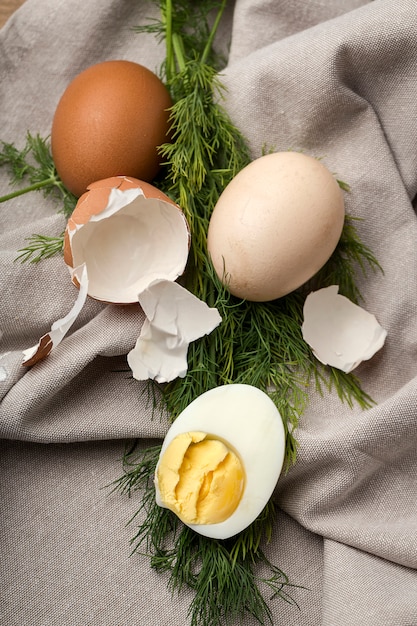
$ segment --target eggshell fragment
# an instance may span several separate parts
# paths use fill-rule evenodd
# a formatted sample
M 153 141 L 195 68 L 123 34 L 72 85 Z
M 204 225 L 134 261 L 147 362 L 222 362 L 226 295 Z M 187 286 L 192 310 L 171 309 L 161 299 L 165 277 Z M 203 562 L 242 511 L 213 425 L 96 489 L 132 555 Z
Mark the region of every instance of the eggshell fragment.
M 190 235 L 186 219 L 177 205 L 156 188 L 142 181 L 125 177 L 115 177 L 91 184 L 88 191 L 80 198 L 67 226 L 64 241 L 64 260 L 70 268 L 86 263 L 89 278 L 88 295 L 98 300 L 121 304 L 138 302 L 138 296 L 153 280 L 162 279 L 174 281 L 183 273 L 187 261 Z
M 187 357 L 189 343 L 213 331 L 222 321 L 217 309 L 208 307 L 206 303 L 200 300 L 187 290 L 177 283 L 164 280 L 157 280 L 152 283 L 137 297 L 146 317 L 135 347 L 128 355 L 128 363 L 135 379 L 142 380 L 153 379 L 161 383 L 168 382 L 178 377 L 184 377 L 188 368 Z
M 269 301 L 283 296 L 299 287 L 312 277 L 328 260 L 338 243 L 344 225 L 344 202 L 342 193 L 337 182 L 329 170 L 318 159 L 296 152 L 280 152 L 259 157 L 238 173 L 223 191 L 213 211 L 208 230 L 208 248 L 216 273 L 235 296 L 252 301 Z
M 304 339 L 312 349 L 317 359 L 324 364 L 330 365 L 348 373 L 357 367 L 362 361 L 370 359 L 384 344 L 387 333 L 380 325 L 374 316 L 338 293 L 338 285 L 334 285 L 313 292 L 307 296 L 304 306 L 304 321 L 302 325 L 302 333 Z
M 77 276 L 77 280 L 80 286 L 79 294 L 73 306 L 68 314 L 63 318 L 58 320 L 53 323 L 49 332 L 42 336 L 36 345 L 23 351 L 24 359 L 22 364 L 29 367 L 46 357 L 51 351 L 55 347 L 61 342 L 78 316 L 85 303 L 87 296 L 88 280 L 87 269 L 84 265 L 73 270 L 73 274 Z
M 160 158 L 157 147 L 169 140 L 169 109 L 172 105 L 170 94 L 160 79 L 152 72 L 140 64 L 125 60 L 110 60 L 90 66 L 75 77 L 65 90 L 57 106 L 53 120 L 51 134 L 51 147 L 55 166 L 65 186 L 78 197 L 85 192 L 89 184 L 116 174 L 131 176 L 151 182 L 160 169 Z

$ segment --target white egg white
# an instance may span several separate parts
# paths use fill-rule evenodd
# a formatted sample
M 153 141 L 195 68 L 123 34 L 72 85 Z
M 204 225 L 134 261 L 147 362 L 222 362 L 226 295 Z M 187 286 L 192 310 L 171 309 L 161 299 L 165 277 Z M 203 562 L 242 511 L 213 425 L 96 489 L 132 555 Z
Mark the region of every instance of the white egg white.
M 217 387 L 204 393 L 192 402 L 177 418 L 169 429 L 162 446 L 160 459 L 174 438 L 180 434 L 192 431 L 204 432 L 228 443 L 238 454 L 244 466 L 246 478 L 244 492 L 238 506 L 229 518 L 222 522 L 211 524 L 188 524 L 191 528 L 202 535 L 219 539 L 225 539 L 234 536 L 246 528 L 259 516 L 272 494 L 282 469 L 285 451 L 285 433 L 281 416 L 277 408 L 269 396 L 258 388 L 244 384 L 230 384 Z M 157 480 L 155 482 L 157 503 L 162 506 Z

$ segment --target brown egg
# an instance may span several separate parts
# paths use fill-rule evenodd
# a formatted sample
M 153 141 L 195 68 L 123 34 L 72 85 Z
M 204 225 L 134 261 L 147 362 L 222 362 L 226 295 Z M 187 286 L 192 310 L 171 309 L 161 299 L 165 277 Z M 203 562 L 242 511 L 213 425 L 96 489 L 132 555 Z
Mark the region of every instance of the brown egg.
M 161 161 L 156 147 L 168 141 L 169 123 L 169 109 L 172 105 L 172 100 L 164 84 L 153 72 L 139 64 L 124 60 L 112 60 L 91 66 L 75 77 L 61 97 L 54 115 L 51 133 L 51 149 L 56 168 L 65 186 L 79 198 L 92 182 L 119 175 L 131 176 L 149 182 L 157 175 Z

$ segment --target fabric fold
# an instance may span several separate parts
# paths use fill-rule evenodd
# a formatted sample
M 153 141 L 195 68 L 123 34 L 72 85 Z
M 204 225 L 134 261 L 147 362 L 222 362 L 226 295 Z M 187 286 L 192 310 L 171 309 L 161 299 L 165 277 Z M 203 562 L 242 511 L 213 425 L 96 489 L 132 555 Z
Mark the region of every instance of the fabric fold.
M 417 219 L 413 202 L 417 193 L 417 48 L 415 44 L 417 21 L 416 0 L 357 0 L 323 1 L 229 0 L 217 46 L 224 50 L 230 40 L 230 56 L 219 76 L 225 87 L 223 106 L 246 138 L 254 158 L 269 150 L 299 150 L 321 159 L 337 178 L 350 185 L 344 201 L 361 238 L 379 260 L 384 272 L 356 273 L 364 309 L 374 312 L 388 334 L 384 349 L 355 369 L 355 376 L 374 402 L 368 410 L 340 401 L 335 389 L 308 387 L 308 404 L 299 422 L 297 463 L 279 482 L 274 497 L 280 511 L 266 555 L 306 590 L 294 588 L 299 610 L 276 599 L 271 604 L 273 623 L 297 626 L 417 624 L 417 527 L 416 523 L 417 479 L 417 343 L 416 339 Z M 191 594 L 172 596 L 166 589 L 167 577 L 150 569 L 148 559 L 139 553 L 128 559 L 135 526 L 124 526 L 141 505 L 138 492 L 124 500 L 102 488 L 120 475 L 125 439 L 139 439 L 139 447 L 163 437 L 170 421 L 148 393 L 147 383 L 133 379 L 125 359 L 140 334 L 144 318 L 139 306 L 117 307 L 87 300 L 79 319 L 49 357 L 28 369 L 19 366 L 22 349 L 32 345 L 72 308 L 75 291 L 60 255 L 36 264 L 14 262 L 19 250 L 34 230 L 58 236 L 66 226 L 52 199 L 37 193 L 0 204 L 0 405 L 2 517 L 4 536 L 0 573 L 6 600 L 2 616 L 8 626 L 31 624 L 70 626 L 136 623 L 143 618 L 148 626 L 185 626 Z M 144 1 L 116 0 L 28 0 L 0 32 L 0 140 L 23 146 L 27 131 L 48 137 L 55 108 L 68 82 L 84 68 L 105 59 L 126 58 L 158 72 L 164 57 L 163 45 L 154 36 L 136 33 L 133 27 L 157 16 L 157 7 Z M 10 191 L 7 169 L 0 166 L 0 195 Z M 255 626 L 255 618 L 248 617 L 246 626 Z

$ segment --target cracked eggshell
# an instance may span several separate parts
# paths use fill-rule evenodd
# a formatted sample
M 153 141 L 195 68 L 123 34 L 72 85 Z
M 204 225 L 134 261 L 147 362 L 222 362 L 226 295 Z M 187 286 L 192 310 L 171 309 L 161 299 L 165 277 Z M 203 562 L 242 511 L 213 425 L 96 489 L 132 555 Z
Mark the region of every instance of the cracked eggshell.
M 263 156 L 255 160 L 237 174 L 223 191 L 213 211 L 208 230 L 208 248 L 216 273 L 235 296 L 252 301 L 269 301 L 284 296 L 304 284 L 326 263 L 336 247 L 343 229 L 344 219 L 344 199 L 338 184 L 331 172 L 316 158 L 298 152 L 279 152 Z
M 169 112 L 172 102 L 169 92 L 158 76 L 140 64 L 125 60 L 109 60 L 89 67 L 76 76 L 67 87 L 58 103 L 53 119 L 51 133 L 51 147 L 55 165 L 64 185 L 77 197 L 84 193 L 90 183 L 117 174 L 131 176 L 151 182 L 160 168 L 160 157 L 157 147 L 169 140 Z
M 138 296 L 153 280 L 162 279 L 174 281 L 183 273 L 187 260 L 190 241 L 189 229 L 184 215 L 178 206 L 162 192 L 148 183 L 131 178 L 120 176 L 99 181 L 89 185 L 88 191 L 81 196 L 67 225 L 64 237 L 64 259 L 70 270 L 83 264 L 87 267 L 89 280 L 88 295 L 97 300 L 119 304 L 138 303 Z M 72 281 L 78 286 L 75 275 Z
M 77 275 L 77 279 L 80 287 L 77 299 L 70 311 L 66 316 L 54 322 L 51 327 L 50 331 L 42 336 L 36 345 L 28 349 L 23 350 L 23 360 L 22 364 L 29 367 L 48 356 L 52 349 L 59 345 L 77 318 L 87 298 L 88 281 L 87 270 L 84 264 L 72 272 L 73 276 Z

